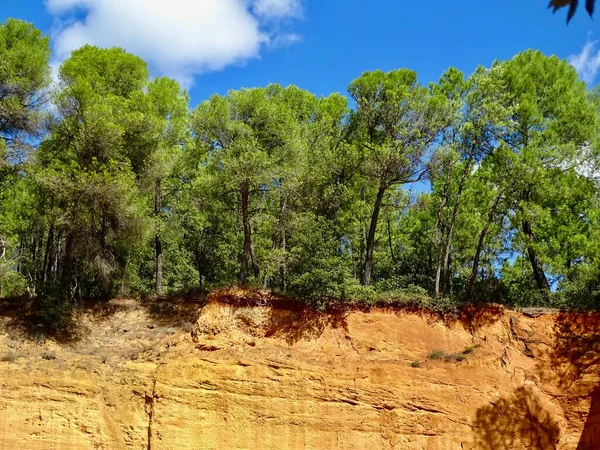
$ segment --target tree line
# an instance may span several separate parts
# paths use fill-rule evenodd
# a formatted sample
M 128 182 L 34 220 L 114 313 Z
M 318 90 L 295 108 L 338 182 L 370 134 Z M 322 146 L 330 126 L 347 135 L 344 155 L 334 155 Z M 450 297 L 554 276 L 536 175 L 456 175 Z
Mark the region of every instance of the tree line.
M 24 295 L 68 302 L 77 298 L 164 294 L 236 284 L 269 289 L 321 306 L 333 301 L 350 300 L 369 303 L 407 297 L 441 299 L 451 303 L 493 301 L 513 305 L 597 306 L 600 299 L 600 198 L 597 180 L 599 94 L 585 85 L 566 61 L 531 49 L 467 75 L 450 67 L 436 83 L 422 84 L 412 69 L 365 72 L 349 84 L 347 96 L 337 93 L 322 98 L 295 86 L 272 85 L 215 95 L 190 111 L 188 94 L 171 78 L 152 78 L 143 60 L 118 48 L 81 47 L 60 65 L 57 83 L 51 83 L 49 39 L 28 23 L 10 19 L 0 27 L 0 283 L 2 297 Z

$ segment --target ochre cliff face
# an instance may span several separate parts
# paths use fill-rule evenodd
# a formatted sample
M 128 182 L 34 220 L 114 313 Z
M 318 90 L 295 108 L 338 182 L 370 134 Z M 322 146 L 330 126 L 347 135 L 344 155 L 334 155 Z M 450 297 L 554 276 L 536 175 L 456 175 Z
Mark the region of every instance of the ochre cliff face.
M 19 341 L 14 317 L 3 315 L 0 324 L 0 450 L 98 449 L 182 450 L 193 449 L 558 449 L 600 449 L 600 384 L 599 371 L 600 316 L 592 314 L 545 314 L 535 318 L 493 307 L 466 312 L 461 319 L 449 324 L 425 314 L 377 310 L 316 314 L 232 290 L 210 300 L 204 307 L 187 305 L 185 320 L 178 313 L 178 305 L 159 305 L 159 309 L 145 308 L 134 302 L 112 302 L 113 308 L 101 315 L 89 313 L 82 319 L 89 329 L 83 341 L 70 345 Z M 454 356 L 450 360 L 427 358 L 435 349 Z M 194 324 L 185 323 L 195 311 L 198 318 Z

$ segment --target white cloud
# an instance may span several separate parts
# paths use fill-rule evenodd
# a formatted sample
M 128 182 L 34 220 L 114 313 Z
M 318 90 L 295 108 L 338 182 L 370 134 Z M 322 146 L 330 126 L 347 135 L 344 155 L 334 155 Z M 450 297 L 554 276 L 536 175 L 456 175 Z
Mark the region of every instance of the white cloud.
M 255 0 L 253 4 L 253 10 L 255 14 L 262 17 L 271 18 L 299 17 L 302 13 L 302 8 L 299 0 Z
M 283 34 L 279 34 L 274 37 L 270 42 L 270 47 L 275 49 L 277 48 L 289 46 L 294 44 L 298 42 L 302 39 L 300 35 L 293 33 L 285 33 Z
M 85 6 L 89 2 L 86 0 L 47 0 L 46 3 L 49 10 L 52 14 L 59 14 L 64 12 L 72 8 Z
M 222 69 L 228 65 L 241 63 L 259 56 L 262 48 L 268 45 L 274 47 L 291 44 L 299 40 L 299 36 L 286 30 L 291 20 L 299 18 L 302 13 L 301 0 L 46 0 L 47 9 L 55 16 L 57 24 L 53 36 L 55 59 L 59 62 L 68 57 L 70 52 L 86 44 L 108 47 L 119 46 L 145 59 L 155 73 L 176 78 L 186 85 L 191 85 L 195 74 Z
M 569 63 L 576 69 L 583 81 L 589 84 L 590 83 L 594 82 L 600 69 L 600 50 L 597 49 L 597 41 L 592 41 L 589 36 L 584 46 L 579 54 L 569 56 L 568 59 Z

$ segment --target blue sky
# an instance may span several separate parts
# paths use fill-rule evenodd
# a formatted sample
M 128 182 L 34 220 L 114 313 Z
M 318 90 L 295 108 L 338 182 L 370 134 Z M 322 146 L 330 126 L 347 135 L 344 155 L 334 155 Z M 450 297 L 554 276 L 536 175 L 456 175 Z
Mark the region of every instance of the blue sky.
M 119 45 L 144 57 L 149 63 L 153 74 L 174 76 L 189 87 L 193 105 L 213 94 L 243 87 L 263 86 L 269 83 L 294 84 L 320 95 L 346 91 L 347 85 L 363 71 L 407 67 L 417 71 L 422 82 L 435 81 L 445 69 L 453 65 L 469 74 L 477 65 L 488 65 L 495 59 L 505 59 L 529 47 L 572 60 L 586 81 L 594 84 L 600 61 L 594 42 L 600 38 L 599 24 L 589 18 L 582 7 L 570 24 L 566 26 L 566 9 L 553 14 L 546 8 L 548 0 L 438 0 L 415 2 L 395 0 L 48 0 L 3 0 L 2 20 L 12 17 L 28 20 L 52 36 L 55 65 L 68 56 L 69 51 L 85 42 L 104 46 Z

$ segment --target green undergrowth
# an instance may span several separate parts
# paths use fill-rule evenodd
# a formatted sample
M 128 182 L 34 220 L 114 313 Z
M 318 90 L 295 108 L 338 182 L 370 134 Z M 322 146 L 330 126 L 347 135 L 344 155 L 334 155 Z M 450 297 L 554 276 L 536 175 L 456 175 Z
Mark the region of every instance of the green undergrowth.
M 13 353 L 9 352 L 10 353 L 6 353 L 1 356 L 0 357 L 0 362 L 14 362 L 17 360 L 17 356 Z
M 425 361 L 438 361 L 448 363 L 460 363 L 466 361 L 468 356 L 473 354 L 479 347 L 480 349 L 480 344 L 475 344 L 470 346 L 465 347 L 462 351 L 458 352 L 446 352 L 440 349 L 435 349 L 428 354 Z M 411 361 L 410 366 L 414 368 L 421 368 L 424 361 Z
M 467 346 L 463 351 L 459 352 L 452 352 L 448 353 L 443 351 L 439 349 L 434 349 L 427 357 L 427 359 L 436 361 L 451 362 L 462 362 L 466 360 L 468 355 L 474 354 L 472 353 L 481 346 L 478 344 L 471 346 Z
M 322 312 L 330 307 L 344 306 L 355 307 L 376 307 L 406 309 L 423 309 L 444 316 L 457 317 L 462 303 L 448 297 L 431 297 L 423 287 L 411 285 L 405 288 L 381 291 L 369 286 L 352 285 L 345 290 L 340 298 L 313 295 L 309 297 L 302 297 L 292 294 L 293 299 L 312 307 Z
M 54 338 L 60 341 L 71 341 L 77 335 L 78 325 L 76 318 L 78 312 L 72 297 L 64 287 L 60 283 L 52 281 L 43 285 L 40 292 L 33 302 L 33 312 L 30 325 L 31 331 L 36 340 L 43 340 L 46 335 Z

